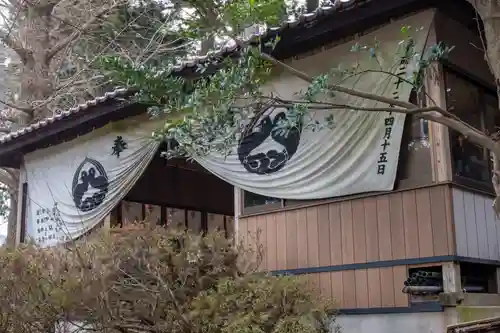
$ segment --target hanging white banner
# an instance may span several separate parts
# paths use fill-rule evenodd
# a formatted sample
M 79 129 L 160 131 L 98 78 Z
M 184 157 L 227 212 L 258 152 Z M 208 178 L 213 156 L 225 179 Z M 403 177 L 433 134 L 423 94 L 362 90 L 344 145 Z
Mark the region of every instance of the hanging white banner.
M 288 199 L 316 199 L 341 196 L 365 192 L 392 190 L 394 185 L 405 118 L 404 114 L 398 113 L 357 111 L 344 109 L 311 111 L 313 120 L 325 124 L 325 119 L 330 113 L 333 117 L 333 127 L 314 131 L 305 127 L 292 129 L 286 137 L 274 130 L 280 119 L 285 117 L 286 108 L 274 105 L 263 114 L 249 133 L 239 140 L 237 148 L 228 157 L 214 154 L 195 158 L 197 162 L 216 175 L 235 186 L 260 195 Z M 405 47 L 403 40 L 402 27 L 409 27 L 416 52 L 422 53 L 435 12 L 430 10 L 396 21 L 358 39 L 290 63 L 294 67 L 311 75 L 320 75 L 340 65 L 345 69 L 358 62 L 360 71 L 366 72 L 341 81 L 342 86 L 373 94 L 408 101 L 412 86 L 402 80 L 414 69 L 415 61 L 404 61 Z M 281 76 L 270 85 L 268 92 L 284 101 L 297 100 L 296 92 L 307 89 L 307 83 L 294 76 Z M 330 103 L 368 108 L 385 107 L 389 105 L 337 92 L 334 98 L 327 98 Z M 369 49 L 358 52 L 352 52 L 353 45 L 373 45 L 376 38 L 380 42 L 375 57 L 369 57 Z
M 144 116 L 139 119 L 127 120 L 106 126 L 74 140 L 25 155 L 25 167 L 28 186 L 27 236 L 42 246 L 49 246 L 75 239 L 100 223 L 129 191 L 141 175 L 157 151 L 158 143 L 152 139 L 152 132 L 158 127 L 158 122 L 149 121 Z

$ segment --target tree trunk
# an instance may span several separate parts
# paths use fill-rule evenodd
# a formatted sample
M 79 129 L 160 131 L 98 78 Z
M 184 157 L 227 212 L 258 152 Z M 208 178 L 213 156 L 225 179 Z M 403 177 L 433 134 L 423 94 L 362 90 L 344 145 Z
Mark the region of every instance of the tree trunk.
M 25 105 L 35 107 L 34 111 L 26 113 L 20 112 L 18 116 L 18 126 L 23 127 L 51 115 L 47 100 L 54 94 L 54 89 L 53 78 L 51 77 L 50 64 L 51 59 L 47 56 L 51 46 L 50 32 L 51 26 L 53 3 L 41 1 L 34 5 L 30 5 L 25 17 L 20 23 L 19 29 L 29 52 L 21 67 L 20 80 L 20 100 Z M 17 176 L 13 184 L 8 185 L 10 196 L 10 211 L 8 217 L 8 229 L 7 242 L 9 246 L 14 246 L 17 232 L 17 196 L 19 185 L 19 170 L 16 171 Z
M 485 48 L 485 58 L 494 77 L 497 88 L 497 95 L 499 103 L 499 113 L 500 111 L 500 25 L 500 3 L 496 0 L 467 0 L 475 9 L 482 21 L 484 26 Z M 493 165 L 492 176 L 492 181 L 496 196 L 493 205 L 496 215 L 500 217 L 500 140 L 500 131 L 494 134 L 497 139 L 496 147 L 497 148 L 491 151 Z
M 8 230 L 7 238 L 6 242 L 7 246 L 13 248 L 15 247 L 17 231 L 17 221 L 18 205 L 18 201 L 17 192 L 10 194 L 10 209 L 9 211 L 7 224 Z

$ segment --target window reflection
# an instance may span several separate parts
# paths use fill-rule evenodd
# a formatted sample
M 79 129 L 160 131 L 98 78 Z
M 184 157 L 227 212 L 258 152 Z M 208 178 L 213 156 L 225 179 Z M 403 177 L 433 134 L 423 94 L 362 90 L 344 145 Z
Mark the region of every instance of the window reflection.
M 252 207 L 280 203 L 281 199 L 270 197 L 259 195 L 251 192 L 245 191 L 244 192 L 244 207 Z
M 496 121 L 495 116 L 491 114 L 489 104 L 497 105 L 496 98 L 486 89 L 468 79 L 448 71 L 445 73 L 446 91 L 446 100 L 448 108 L 462 120 L 477 129 L 487 133 L 493 130 L 491 125 Z M 450 140 L 452 164 L 455 179 L 459 180 L 462 179 L 487 184 L 489 184 L 490 174 L 490 165 L 489 152 L 485 149 L 469 141 L 462 135 L 456 131 L 450 130 Z

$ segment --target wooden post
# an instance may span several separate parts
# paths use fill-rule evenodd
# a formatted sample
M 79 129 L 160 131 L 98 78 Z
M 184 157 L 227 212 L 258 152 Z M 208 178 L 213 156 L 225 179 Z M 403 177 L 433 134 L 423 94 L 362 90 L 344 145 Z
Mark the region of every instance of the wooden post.
M 500 267 L 497 267 L 496 270 L 496 282 L 495 280 L 496 284 L 496 293 L 499 294 L 500 294 Z
M 238 226 L 239 217 L 241 213 L 242 207 L 242 190 L 237 187 L 234 187 L 234 225 L 233 229 L 234 235 L 233 239 L 237 241 L 239 239 Z
M 452 181 L 452 168 L 449 137 L 449 131 L 447 127 L 441 124 L 429 122 L 429 138 L 431 145 L 431 157 L 433 182 Z M 426 99 L 426 105 L 429 106 L 435 105 L 446 108 L 446 93 L 443 68 L 441 64 L 432 64 L 428 70 L 426 79 L 425 90 L 427 94 Z M 427 45 L 435 45 L 437 42 L 435 23 L 433 22 L 430 29 L 427 41 Z
M 108 234 L 110 232 L 111 224 L 111 213 L 104 218 L 103 223 L 103 230 Z
M 443 263 L 442 267 L 443 275 L 442 274 L 443 280 L 443 291 L 446 293 L 456 293 L 461 292 L 462 288 L 461 283 L 461 278 L 460 267 L 459 263 L 450 262 L 448 263 Z
M 23 163 L 20 168 L 19 179 L 19 184 L 17 196 L 17 214 L 16 221 L 15 238 L 15 242 L 14 246 L 17 247 L 20 245 L 21 239 L 21 234 L 22 224 L 27 222 L 27 218 L 28 214 L 26 210 L 26 216 L 24 222 L 23 219 L 23 185 L 26 181 L 26 172 Z M 27 211 L 30 203 L 26 203 L 26 209 Z M 7 231 L 10 232 L 12 231 Z

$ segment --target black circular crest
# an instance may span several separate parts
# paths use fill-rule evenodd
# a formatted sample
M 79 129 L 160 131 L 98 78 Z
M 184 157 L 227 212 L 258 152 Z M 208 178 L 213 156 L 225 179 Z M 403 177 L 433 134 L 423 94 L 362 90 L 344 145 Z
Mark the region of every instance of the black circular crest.
M 96 208 L 102 204 L 107 194 L 109 185 L 109 180 L 105 170 L 101 163 L 93 159 L 86 158 L 77 168 L 73 177 L 72 190 L 73 201 L 78 209 L 83 212 L 88 212 Z
M 282 101 L 273 99 L 272 103 L 268 103 L 263 112 L 261 112 L 258 120 L 253 120 L 246 127 L 238 145 L 238 155 L 240 162 L 248 172 L 261 175 L 273 173 L 281 170 L 296 152 L 299 146 L 302 129 L 302 121 L 296 126 L 282 130 L 278 130 L 280 121 L 286 120 L 287 107 L 275 106 Z M 266 152 L 256 152 L 256 150 L 269 136 L 276 144 L 276 149 L 270 149 Z

